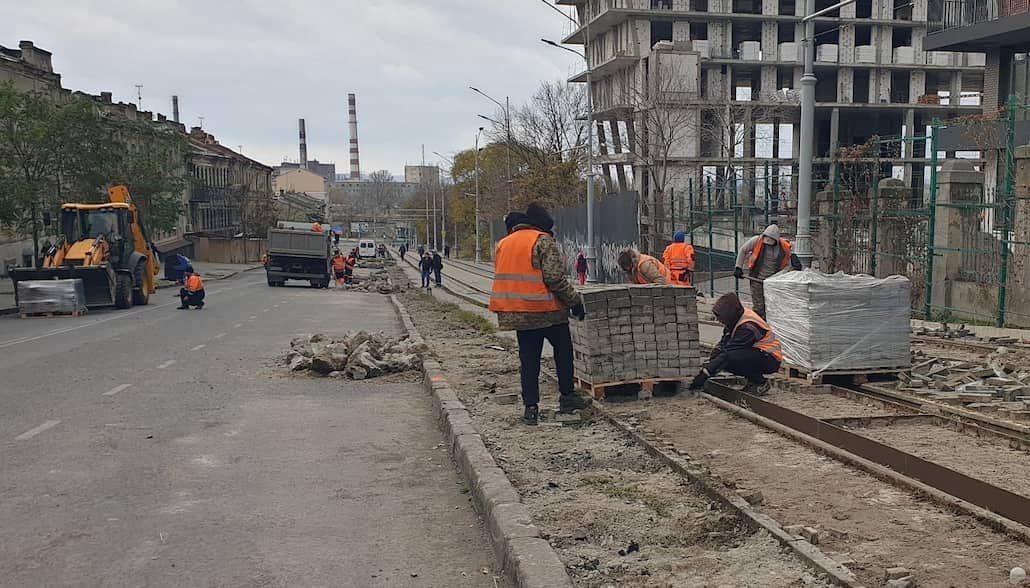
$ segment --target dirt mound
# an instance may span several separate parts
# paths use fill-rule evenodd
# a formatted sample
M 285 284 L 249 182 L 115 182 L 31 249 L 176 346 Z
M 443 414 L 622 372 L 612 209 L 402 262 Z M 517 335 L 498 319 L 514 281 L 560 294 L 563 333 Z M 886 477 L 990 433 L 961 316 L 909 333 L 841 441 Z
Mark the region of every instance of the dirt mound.
M 421 368 L 421 356 L 427 349 L 424 343 L 413 341 L 406 336 L 399 339 L 392 338 L 381 332 L 370 334 L 364 331 L 346 333 L 344 337 L 336 339 L 320 334 L 297 336 L 291 342 L 291 347 L 284 357 L 284 362 L 292 372 L 308 372 L 316 375 L 334 377 L 345 377 L 356 380 L 378 377 L 387 374 L 415 370 Z

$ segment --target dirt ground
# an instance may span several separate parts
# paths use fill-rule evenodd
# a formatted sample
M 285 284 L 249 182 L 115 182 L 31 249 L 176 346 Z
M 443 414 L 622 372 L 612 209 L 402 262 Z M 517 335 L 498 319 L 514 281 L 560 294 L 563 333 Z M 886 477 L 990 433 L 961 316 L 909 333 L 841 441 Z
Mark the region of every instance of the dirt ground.
M 1030 497 L 1030 453 L 1010 448 L 1001 441 L 988 438 L 980 438 L 929 424 L 896 424 L 886 427 L 871 429 L 854 429 L 856 433 L 893 446 L 923 458 L 1022 495 Z
M 513 339 L 485 333 L 472 323 L 456 320 L 453 314 L 418 291 L 410 291 L 399 295 L 440 362 L 500 467 L 507 473 L 539 526 L 566 565 L 578 587 L 791 587 L 827 585 L 765 533 L 750 532 L 737 517 L 724 511 L 685 484 L 679 476 L 647 455 L 640 446 L 605 422 L 588 418 L 576 425 L 556 426 L 552 416 L 558 400 L 553 384 L 542 383 L 541 425 L 534 428 L 521 424 L 521 403 L 499 404 L 494 397 L 518 391 L 518 362 Z
M 1005 586 L 1011 567 L 1030 565 L 1030 546 L 1011 540 L 967 516 L 952 514 L 884 482 L 726 412 L 699 398 L 681 397 L 653 399 L 649 404 L 618 404 L 615 409 L 624 418 L 633 418 L 657 433 L 659 439 L 672 441 L 729 483 L 742 487 L 762 489 L 765 501 L 761 508 L 783 524 L 803 524 L 821 529 L 820 549 L 847 565 L 866 586 L 881 586 L 886 567 L 902 566 L 911 569 L 920 586 Z
M 766 400 L 815 418 L 887 416 L 903 413 L 898 410 L 884 407 L 878 403 L 872 401 L 866 402 L 851 399 L 826 392 L 801 391 L 774 386 L 770 392 Z

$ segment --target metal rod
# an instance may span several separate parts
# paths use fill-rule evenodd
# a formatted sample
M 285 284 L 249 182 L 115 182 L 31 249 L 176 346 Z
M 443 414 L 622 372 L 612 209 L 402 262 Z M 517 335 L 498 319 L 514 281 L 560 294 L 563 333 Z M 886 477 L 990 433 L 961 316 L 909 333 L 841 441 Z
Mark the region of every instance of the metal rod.
M 810 231 L 813 149 L 814 135 L 815 88 L 817 80 L 814 73 L 814 22 L 809 18 L 805 21 L 804 56 L 804 72 L 800 82 L 802 86 L 798 198 L 798 215 L 796 241 L 797 255 L 803 266 L 810 268 L 813 256 Z M 806 0 L 805 15 L 812 15 L 815 11 L 815 0 Z
M 936 254 L 935 239 L 935 230 L 937 207 L 937 167 L 938 155 L 937 150 L 938 130 L 941 126 L 939 119 L 934 118 L 931 123 L 931 154 L 930 177 L 930 188 L 927 233 L 927 251 L 925 295 L 924 308 L 924 320 L 931 320 L 934 272 L 934 258 Z
M 706 178 L 707 190 L 707 208 L 708 234 L 708 252 L 707 250 L 710 288 L 710 296 L 714 299 L 714 271 L 712 253 L 714 246 L 712 228 L 713 230 L 712 215 L 712 195 L 711 176 Z
M 1007 206 L 1014 201 L 1014 181 L 1015 119 L 1017 105 L 1015 96 L 1010 96 L 1008 103 L 1008 121 L 1005 170 L 1002 198 Z M 1004 217 L 1002 224 L 1002 245 L 999 281 L 998 309 L 996 326 L 1003 327 L 1005 322 L 1005 311 L 1007 291 L 1008 262 L 1009 258 L 1009 235 L 1013 209 L 1003 208 Z
M 475 260 L 477 263 L 481 262 L 481 247 L 480 224 L 480 178 L 479 155 L 479 137 L 484 127 L 480 127 L 476 134 L 475 143 L 475 166 L 476 170 L 475 177 L 475 237 L 476 241 L 475 246 Z

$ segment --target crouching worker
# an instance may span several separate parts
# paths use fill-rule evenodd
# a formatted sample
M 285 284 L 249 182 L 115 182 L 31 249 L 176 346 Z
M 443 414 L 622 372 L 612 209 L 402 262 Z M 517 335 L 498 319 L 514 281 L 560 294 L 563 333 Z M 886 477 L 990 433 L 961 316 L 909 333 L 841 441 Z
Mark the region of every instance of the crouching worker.
M 701 388 L 709 377 L 723 371 L 746 378 L 748 382 L 744 389 L 745 392 L 761 396 L 766 394 L 770 386 L 764 375 L 778 372 L 783 357 L 780 342 L 767 322 L 751 309 L 744 309 L 736 294 L 728 293 L 719 298 L 713 306 L 713 312 L 717 320 L 724 325 L 724 333 L 706 365 L 691 383 L 690 389 L 695 390 Z
M 205 293 L 203 282 L 199 275 L 195 273 L 192 267 L 188 267 L 185 271 L 183 281 L 184 287 L 180 289 L 180 293 L 181 305 L 178 309 L 188 309 L 192 306 L 196 306 L 197 310 L 203 308 Z
M 625 274 L 630 282 L 634 284 L 669 284 L 669 271 L 663 263 L 650 255 L 642 254 L 634 248 L 628 248 L 619 253 L 618 264 Z

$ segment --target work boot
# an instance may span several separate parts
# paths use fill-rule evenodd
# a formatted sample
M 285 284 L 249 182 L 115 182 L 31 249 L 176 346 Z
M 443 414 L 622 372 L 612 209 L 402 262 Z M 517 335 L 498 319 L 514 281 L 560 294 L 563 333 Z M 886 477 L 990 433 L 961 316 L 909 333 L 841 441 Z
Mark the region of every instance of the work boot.
M 524 414 L 522 418 L 524 423 L 528 425 L 534 426 L 538 424 L 539 414 L 539 410 L 538 405 L 529 405 L 525 407 Z
M 771 383 L 767 380 L 762 383 L 756 386 L 754 393 L 755 396 L 766 396 L 769 392 L 771 388 Z
M 592 400 L 574 393 L 562 395 L 559 402 L 559 412 L 572 412 L 576 410 L 582 410 L 590 407 L 592 403 Z
M 196 307 L 198 310 L 203 308 L 204 306 L 204 302 L 199 302 L 196 306 Z
M 189 308 L 189 307 L 185 305 L 180 305 L 182 306 L 177 307 L 177 309 L 184 310 L 188 310 Z

